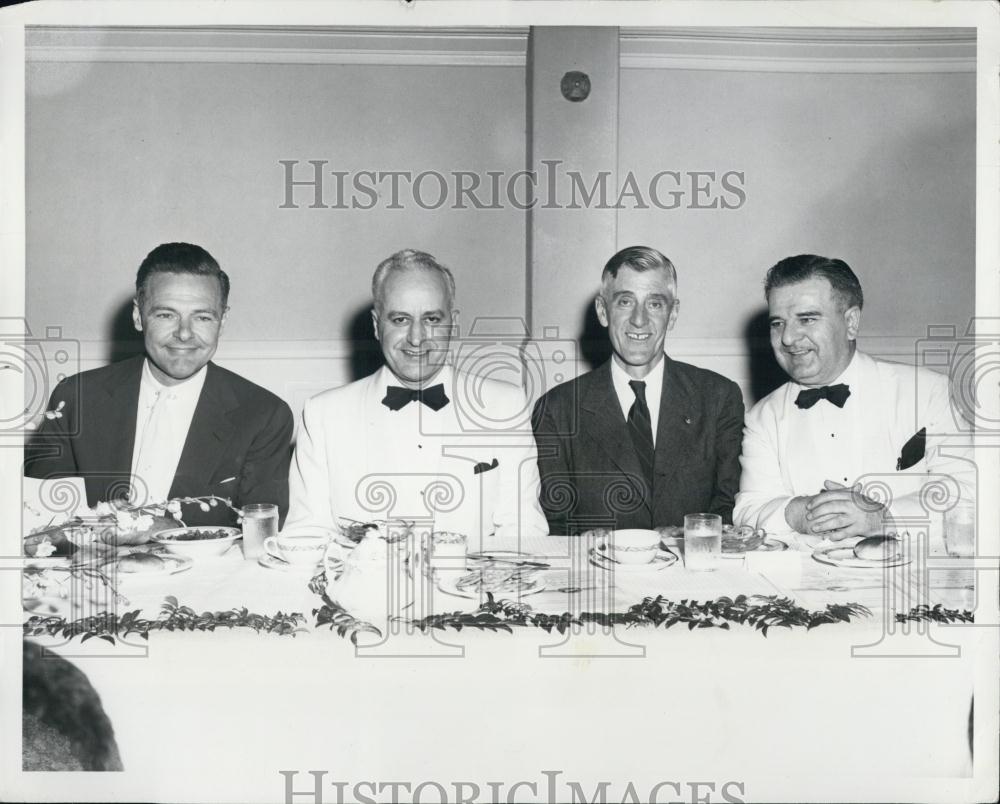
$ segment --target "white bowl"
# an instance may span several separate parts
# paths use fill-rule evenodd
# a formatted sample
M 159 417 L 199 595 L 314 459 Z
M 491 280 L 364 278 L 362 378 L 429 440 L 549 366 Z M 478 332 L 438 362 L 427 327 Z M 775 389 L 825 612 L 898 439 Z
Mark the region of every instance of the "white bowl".
M 152 541 L 165 546 L 169 552 L 195 559 L 219 556 L 226 552 L 234 542 L 242 536 L 240 529 L 229 527 L 201 526 L 191 526 L 166 530 L 153 534 Z M 188 537 L 197 533 L 220 534 L 214 538 L 194 539 Z
M 623 529 L 613 531 L 607 541 L 608 553 L 612 559 L 624 564 L 644 564 L 652 562 L 659 548 L 660 537 L 658 531 L 645 529 Z

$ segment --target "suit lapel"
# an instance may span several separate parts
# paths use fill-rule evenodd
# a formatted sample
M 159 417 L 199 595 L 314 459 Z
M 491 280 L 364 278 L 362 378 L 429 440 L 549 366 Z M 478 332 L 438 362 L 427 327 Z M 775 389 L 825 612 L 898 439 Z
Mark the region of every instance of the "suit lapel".
M 101 487 L 95 499 L 106 500 L 127 488 L 130 480 L 136 430 L 137 410 L 142 371 L 145 358 L 140 356 L 115 364 L 115 371 L 109 375 L 103 387 L 106 398 L 102 400 L 100 417 L 108 422 L 114 422 L 114 427 L 100 429 L 102 436 L 107 433 L 104 465 L 112 468 L 108 475 L 96 478 Z
M 231 416 L 240 406 L 239 400 L 219 369 L 210 361 L 204 384 L 197 403 L 170 491 L 170 497 L 183 496 L 184 488 L 207 489 L 215 469 L 225 452 L 225 447 L 237 428 Z
M 695 454 L 699 451 L 693 434 L 700 431 L 697 420 L 702 413 L 692 401 L 692 391 L 686 379 L 677 372 L 671 359 L 665 356 L 665 361 L 655 448 L 655 484 L 658 489 L 666 489 L 674 485 L 678 471 L 685 463 L 684 456 Z
M 591 374 L 581 397 L 581 414 L 584 419 L 581 423 L 581 433 L 592 441 L 611 463 L 624 473 L 643 501 L 644 506 L 651 511 L 651 497 L 642 480 L 643 472 L 629 433 L 627 424 L 622 415 L 620 402 L 615 391 L 611 375 L 611 364 L 609 360 Z

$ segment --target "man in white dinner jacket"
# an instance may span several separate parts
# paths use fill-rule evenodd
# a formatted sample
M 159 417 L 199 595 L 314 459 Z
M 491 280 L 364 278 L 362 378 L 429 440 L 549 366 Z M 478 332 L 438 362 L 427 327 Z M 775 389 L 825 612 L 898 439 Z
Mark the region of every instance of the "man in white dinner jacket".
M 384 260 L 374 272 L 372 321 L 387 365 L 366 378 L 319 394 L 306 402 L 290 473 L 290 510 L 286 530 L 308 525 L 335 528 L 346 519 L 361 521 L 389 518 L 418 520 L 436 530 L 467 534 L 471 550 L 482 536 L 510 537 L 546 535 L 547 525 L 539 504 L 536 451 L 522 388 L 492 379 L 473 376 L 448 364 L 449 346 L 458 315 L 454 308 L 455 284 L 451 272 L 426 253 L 405 249 Z
M 948 377 L 926 369 L 876 359 L 856 349 L 863 304 L 861 284 L 846 262 L 813 255 L 799 255 L 782 260 L 769 270 L 765 283 L 771 343 L 777 361 L 792 379 L 756 404 L 746 416 L 742 454 L 742 475 L 733 521 L 764 528 L 773 533 L 805 533 L 807 546 L 824 537 L 837 542 L 851 536 L 889 533 L 928 519 L 927 494 L 932 483 L 952 498 L 974 499 L 976 475 L 967 438 L 955 437 L 958 418 L 952 414 Z

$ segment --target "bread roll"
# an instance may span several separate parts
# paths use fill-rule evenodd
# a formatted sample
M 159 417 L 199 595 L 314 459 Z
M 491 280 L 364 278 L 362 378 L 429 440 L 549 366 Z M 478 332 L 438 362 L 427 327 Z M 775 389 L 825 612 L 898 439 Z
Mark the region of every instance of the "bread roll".
M 124 556 L 118 560 L 117 564 L 120 572 L 127 573 L 139 573 L 160 571 L 166 563 L 160 556 L 148 553 L 135 553 Z
M 861 539 L 854 547 L 854 553 L 857 558 L 866 560 L 883 561 L 893 560 L 901 556 L 901 543 L 896 537 L 888 536 L 872 536 Z

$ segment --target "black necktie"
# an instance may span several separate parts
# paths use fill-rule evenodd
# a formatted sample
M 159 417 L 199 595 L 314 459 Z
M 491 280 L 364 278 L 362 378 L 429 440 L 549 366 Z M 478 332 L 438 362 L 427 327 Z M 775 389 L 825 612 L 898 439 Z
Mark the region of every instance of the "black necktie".
M 394 411 L 401 409 L 413 401 L 419 401 L 435 411 L 439 410 L 448 404 L 449 400 L 444 391 L 443 384 L 440 383 L 420 390 L 396 386 L 387 386 L 387 394 L 382 400 L 382 404 Z
M 647 481 L 652 489 L 654 454 L 654 446 L 650 415 L 645 396 L 645 381 L 630 380 L 629 384 L 635 395 L 636 399 L 629 411 L 628 418 L 628 427 L 634 446 Z
M 848 385 L 844 384 L 806 389 L 801 391 L 794 402 L 799 408 L 808 409 L 812 407 L 821 399 L 826 399 L 839 408 L 843 407 L 851 393 Z

